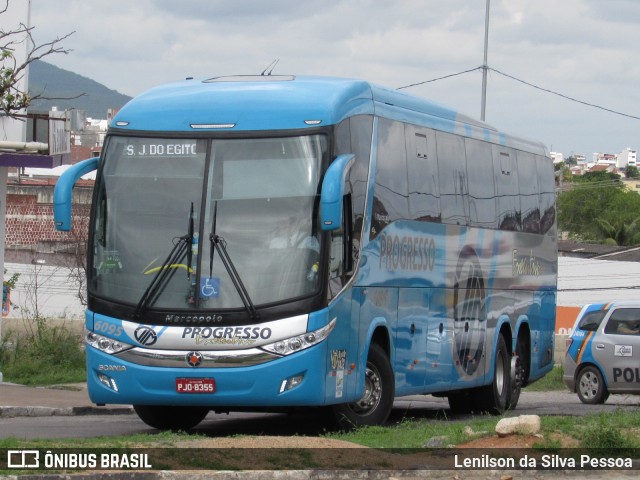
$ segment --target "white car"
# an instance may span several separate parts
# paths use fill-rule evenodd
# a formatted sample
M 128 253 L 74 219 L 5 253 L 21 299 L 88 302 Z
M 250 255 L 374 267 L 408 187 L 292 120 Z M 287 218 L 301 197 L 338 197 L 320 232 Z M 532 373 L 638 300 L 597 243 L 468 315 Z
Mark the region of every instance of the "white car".
M 582 402 L 588 404 L 603 404 L 611 393 L 640 394 L 640 301 L 628 302 L 596 303 L 584 306 L 577 318 L 568 340 L 564 365 L 563 381 L 571 391 L 576 392 Z

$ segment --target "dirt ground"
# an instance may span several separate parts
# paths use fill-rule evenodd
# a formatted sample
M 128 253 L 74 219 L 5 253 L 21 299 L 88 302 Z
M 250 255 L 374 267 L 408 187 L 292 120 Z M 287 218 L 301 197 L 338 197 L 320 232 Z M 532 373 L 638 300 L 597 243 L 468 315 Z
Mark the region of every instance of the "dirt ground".
M 357 444 L 350 442 L 319 437 L 289 436 L 237 436 L 239 437 L 211 438 L 195 440 L 180 443 L 176 446 L 184 448 L 254 448 L 258 445 L 262 448 L 317 448 L 358 449 L 367 448 Z M 511 435 L 504 437 L 493 435 L 468 441 L 455 447 L 463 449 L 470 448 L 484 449 L 493 448 L 501 449 L 506 448 L 530 448 L 544 439 L 541 435 Z M 552 440 L 558 441 L 562 448 L 576 448 L 580 442 L 574 438 L 558 434 L 553 436 Z
M 427 469 L 452 469 L 454 455 L 461 449 L 473 449 L 485 454 L 489 449 L 521 449 L 530 448 L 537 442 L 541 441 L 541 437 L 534 435 L 513 435 L 503 438 L 493 435 L 467 442 L 450 449 L 415 449 L 411 451 L 404 450 L 398 452 L 388 449 L 367 448 L 351 442 L 314 437 L 294 436 L 242 436 L 223 438 L 213 438 L 189 439 L 175 445 L 181 449 L 188 449 L 196 458 L 201 451 L 206 455 L 207 466 L 219 468 L 246 468 L 246 464 L 251 464 L 253 469 L 312 468 L 329 469 L 369 469 L 373 470 L 390 469 L 404 470 Z M 186 458 L 177 454 L 175 458 L 163 458 L 169 468 L 178 468 Z M 576 440 L 568 438 L 555 438 L 565 447 L 576 446 Z

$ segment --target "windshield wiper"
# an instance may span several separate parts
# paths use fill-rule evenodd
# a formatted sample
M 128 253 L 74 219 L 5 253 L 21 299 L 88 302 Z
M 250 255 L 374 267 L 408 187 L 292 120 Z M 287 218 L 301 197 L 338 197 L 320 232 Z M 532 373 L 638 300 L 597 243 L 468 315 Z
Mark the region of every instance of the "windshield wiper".
M 194 207 L 192 201 L 190 211 L 188 227 L 188 234 L 178 238 L 171 251 L 165 260 L 161 265 L 140 299 L 133 315 L 139 318 L 142 313 L 151 305 L 155 302 L 177 270 L 172 266 L 181 264 L 187 257 L 187 278 L 191 279 L 191 274 L 190 270 L 192 261 L 192 244 L 194 233 Z
M 244 284 L 229 255 L 226 248 L 226 240 L 215 233 L 216 229 L 217 205 L 217 200 L 214 204 L 212 224 L 212 230 L 209 238 L 210 242 L 210 277 L 212 276 L 213 266 L 214 251 L 217 251 L 224 266 L 231 280 L 234 285 L 239 296 L 251 318 L 256 320 L 259 316 Z

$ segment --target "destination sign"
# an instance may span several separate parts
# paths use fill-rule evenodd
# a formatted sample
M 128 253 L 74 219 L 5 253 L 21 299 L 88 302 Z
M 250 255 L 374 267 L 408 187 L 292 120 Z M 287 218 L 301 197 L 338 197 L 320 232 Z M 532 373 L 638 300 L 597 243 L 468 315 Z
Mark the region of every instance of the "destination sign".
M 127 156 L 152 157 L 183 156 L 194 156 L 198 155 L 196 142 L 191 140 L 187 142 L 171 141 L 162 141 L 154 140 L 147 142 L 137 142 L 134 144 L 126 144 L 125 151 Z

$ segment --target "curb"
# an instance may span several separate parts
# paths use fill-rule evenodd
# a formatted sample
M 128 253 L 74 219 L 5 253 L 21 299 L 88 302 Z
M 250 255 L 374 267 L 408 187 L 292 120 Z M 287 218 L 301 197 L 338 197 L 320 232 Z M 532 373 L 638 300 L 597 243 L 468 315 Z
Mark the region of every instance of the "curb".
M 115 415 L 134 414 L 133 407 L 123 407 L 109 408 L 89 406 L 73 407 L 54 407 L 32 406 L 28 407 L 0 406 L 0 418 L 30 417 L 57 416 L 72 416 L 95 415 Z

